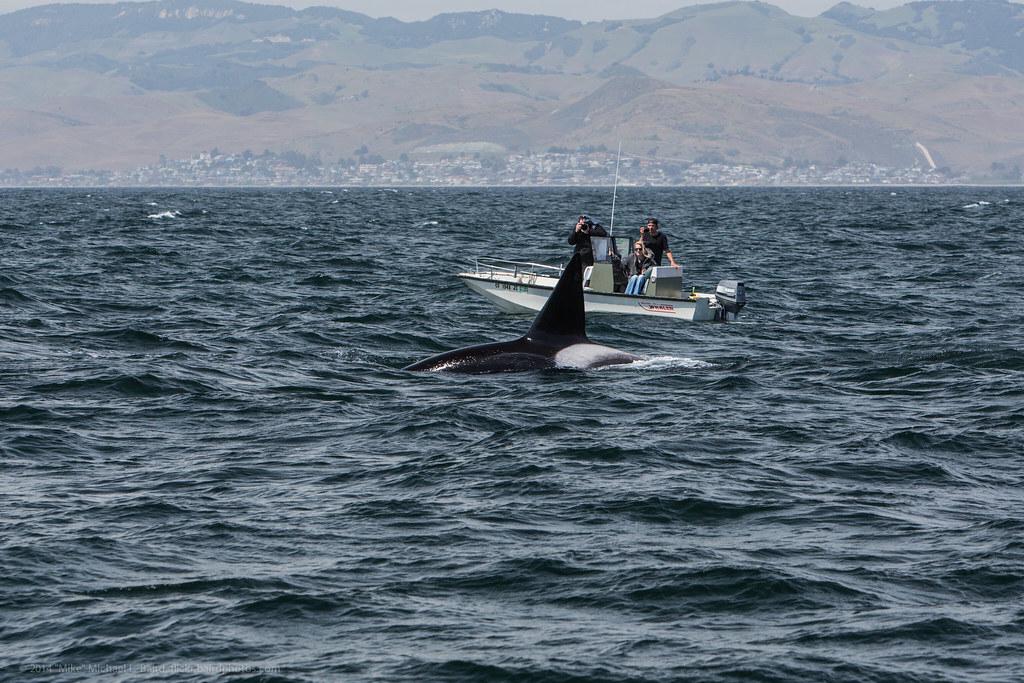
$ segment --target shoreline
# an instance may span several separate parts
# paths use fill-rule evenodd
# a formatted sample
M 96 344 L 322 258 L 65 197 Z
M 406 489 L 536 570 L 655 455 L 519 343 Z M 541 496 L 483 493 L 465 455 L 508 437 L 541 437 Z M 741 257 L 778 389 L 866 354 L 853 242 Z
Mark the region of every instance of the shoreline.
M 315 184 L 276 185 L 244 184 L 150 185 L 6 185 L 0 186 L 0 191 L 11 190 L 185 190 L 232 189 L 257 190 L 286 190 L 333 189 L 354 190 L 420 189 L 427 190 L 520 189 L 550 189 L 554 190 L 577 189 L 612 189 L 612 184 L 575 185 L 547 184 L 384 184 L 377 185 Z M 962 188 L 995 188 L 1024 189 L 1024 183 L 924 183 L 910 184 L 881 183 L 847 184 L 809 183 L 805 184 L 724 184 L 630 185 L 619 184 L 619 188 L 644 189 L 806 189 L 845 189 L 926 188 L 939 189 Z

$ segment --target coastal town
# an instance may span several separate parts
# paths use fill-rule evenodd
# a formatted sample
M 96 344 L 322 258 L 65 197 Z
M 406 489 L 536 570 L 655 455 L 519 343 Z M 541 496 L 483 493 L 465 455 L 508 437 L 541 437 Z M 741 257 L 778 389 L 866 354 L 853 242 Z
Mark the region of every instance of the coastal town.
M 993 174 L 980 179 L 941 168 L 891 168 L 872 163 L 843 161 L 830 165 L 788 159 L 779 165 L 733 163 L 719 154 L 691 160 L 622 156 L 603 148 L 574 150 L 552 148 L 544 152 L 497 155 L 489 153 L 456 153 L 416 159 L 406 155 L 389 160 L 361 148 L 350 157 L 331 162 L 297 152 L 227 153 L 216 149 L 173 160 L 162 157 L 154 164 L 126 170 L 65 170 L 54 166 L 24 170 L 0 170 L 0 186 L 17 187 L 290 186 L 578 186 L 609 185 L 615 182 L 617 164 L 619 184 L 643 186 L 789 186 L 812 185 L 943 185 L 975 182 L 1020 183 L 1023 179 L 1019 168 L 1004 169 L 993 163 Z

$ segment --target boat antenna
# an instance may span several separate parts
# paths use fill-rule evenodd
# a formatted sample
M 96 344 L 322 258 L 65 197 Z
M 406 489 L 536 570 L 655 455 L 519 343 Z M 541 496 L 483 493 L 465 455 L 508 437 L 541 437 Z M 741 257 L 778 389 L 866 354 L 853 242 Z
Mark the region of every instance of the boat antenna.
M 615 171 L 615 178 L 613 188 L 613 198 L 609 230 L 610 230 L 610 237 L 614 237 L 614 217 L 617 189 L 617 185 L 619 170 L 619 163 L 621 156 L 621 140 L 619 140 Z

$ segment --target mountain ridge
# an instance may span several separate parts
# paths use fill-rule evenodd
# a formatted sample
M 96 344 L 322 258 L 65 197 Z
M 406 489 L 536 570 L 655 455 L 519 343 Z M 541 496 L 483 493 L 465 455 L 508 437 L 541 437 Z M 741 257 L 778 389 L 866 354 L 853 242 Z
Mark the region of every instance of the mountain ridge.
M 0 15 L 0 167 L 58 166 L 118 169 L 151 162 L 162 154 L 177 159 L 205 149 L 296 151 L 340 159 L 363 147 L 386 158 L 460 144 L 504 151 L 618 144 L 650 154 L 694 159 L 711 155 L 740 163 L 779 164 L 786 158 L 831 165 L 843 160 L 912 166 L 930 163 L 916 145 L 925 145 L 938 165 L 981 174 L 994 164 L 1024 164 L 1024 40 L 1024 6 L 1004 1 L 919 2 L 880 12 L 842 2 L 815 18 L 796 17 L 764 2 L 730 2 L 684 7 L 656 18 L 584 23 L 555 17 L 490 11 L 441 14 L 421 22 L 404 22 L 320 6 L 301 10 L 229 0 L 159 0 L 155 2 L 42 6 Z

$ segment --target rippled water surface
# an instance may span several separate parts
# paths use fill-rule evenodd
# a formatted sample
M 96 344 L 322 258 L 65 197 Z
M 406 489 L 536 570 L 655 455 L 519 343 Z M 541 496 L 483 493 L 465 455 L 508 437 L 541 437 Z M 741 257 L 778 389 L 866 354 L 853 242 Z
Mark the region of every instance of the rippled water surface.
M 557 263 L 569 254 L 564 237 L 579 211 L 606 218 L 611 194 L 605 190 L 3 191 L 0 207 L 0 676 L 188 680 L 645 680 L 1020 681 L 1024 675 L 1024 259 L 1024 191 L 1008 189 L 624 190 L 618 193 L 616 228 L 633 230 L 649 212 L 661 218 L 690 285 L 706 291 L 727 276 L 746 280 L 751 303 L 736 323 L 680 323 L 648 318 L 591 316 L 590 338 L 644 356 L 643 362 L 597 370 L 473 376 L 404 373 L 402 366 L 448 348 L 519 336 L 530 318 L 500 313 L 452 277 L 475 257 L 491 255 Z

